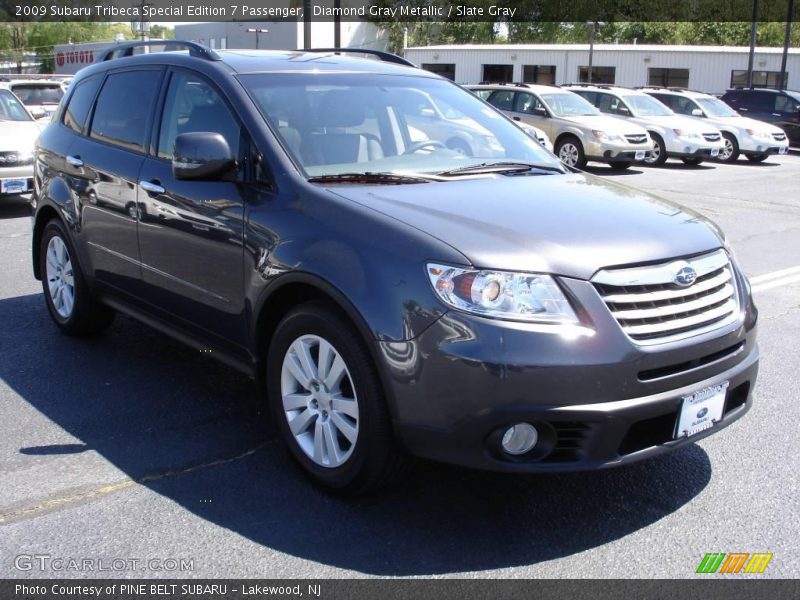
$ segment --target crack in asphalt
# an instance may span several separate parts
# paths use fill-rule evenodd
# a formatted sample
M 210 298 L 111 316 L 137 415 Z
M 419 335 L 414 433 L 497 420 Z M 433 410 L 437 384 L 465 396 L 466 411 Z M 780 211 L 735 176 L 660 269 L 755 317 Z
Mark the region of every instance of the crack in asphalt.
M 274 442 L 270 441 L 254 447 L 234 456 L 219 459 L 178 469 L 172 469 L 157 473 L 145 475 L 137 478 L 128 478 L 81 493 L 48 499 L 37 504 L 5 513 L 0 513 L 0 525 L 35 517 L 43 513 L 73 505 L 80 502 L 100 497 L 141 484 L 167 479 L 234 462 L 250 456 Z

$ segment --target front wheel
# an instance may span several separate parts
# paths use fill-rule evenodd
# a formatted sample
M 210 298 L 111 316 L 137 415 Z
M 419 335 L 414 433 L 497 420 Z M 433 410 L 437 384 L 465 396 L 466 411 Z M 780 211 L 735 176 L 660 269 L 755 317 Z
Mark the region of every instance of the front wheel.
M 695 166 L 699 165 L 703 163 L 703 159 L 702 158 L 694 157 L 684 157 L 686 158 L 682 158 L 682 160 L 685 164 Z
M 558 141 L 555 151 L 555 153 L 565 165 L 581 169 L 585 167 L 587 162 L 582 145 L 578 139 L 572 136 L 567 136 Z
M 721 152 L 718 158 L 719 162 L 731 163 L 735 162 L 738 158 L 740 154 L 738 143 L 735 137 L 731 133 L 723 132 L 724 147 Z
M 92 294 L 86 282 L 76 255 L 64 227 L 60 221 L 54 219 L 45 226 L 40 243 L 39 259 L 43 290 L 48 311 L 56 325 L 65 332 L 72 335 L 84 335 L 98 332 L 108 327 L 114 319 L 114 313 L 110 308 L 99 303 Z
M 291 453 L 308 476 L 330 490 L 346 494 L 356 494 L 385 486 L 397 476 L 404 462 L 403 454 L 396 444 L 382 387 L 371 357 L 364 343 L 353 330 L 354 326 L 327 303 L 313 302 L 295 308 L 278 325 L 270 345 L 267 360 L 267 395 L 283 437 Z
M 653 150 L 650 153 L 649 157 L 645 159 L 644 163 L 653 166 L 661 166 L 667 161 L 667 153 L 664 141 L 658 134 L 650 133 L 652 139 L 654 144 Z
M 758 163 L 762 162 L 767 159 L 768 155 L 766 154 L 750 154 L 746 155 L 746 157 L 749 161 L 753 162 Z

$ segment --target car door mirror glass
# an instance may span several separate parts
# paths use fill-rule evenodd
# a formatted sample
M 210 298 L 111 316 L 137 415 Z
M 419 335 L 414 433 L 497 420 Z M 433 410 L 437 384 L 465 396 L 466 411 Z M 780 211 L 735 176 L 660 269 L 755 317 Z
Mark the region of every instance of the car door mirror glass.
M 178 135 L 175 140 L 172 164 L 173 175 L 180 180 L 215 180 L 222 179 L 235 168 L 236 162 L 229 145 L 221 134 L 210 132 L 193 132 Z

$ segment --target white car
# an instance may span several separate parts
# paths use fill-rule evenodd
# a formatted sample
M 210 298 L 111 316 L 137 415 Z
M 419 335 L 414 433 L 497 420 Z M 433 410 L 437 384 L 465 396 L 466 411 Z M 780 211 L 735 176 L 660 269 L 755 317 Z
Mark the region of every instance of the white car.
M 681 89 L 643 88 L 643 91 L 656 98 L 675 112 L 713 125 L 721 131 L 725 146 L 718 157 L 721 162 L 735 162 L 741 153 L 751 161 L 758 162 L 773 154 L 785 154 L 789 147 L 789 141 L 785 132 L 780 128 L 765 122 L 742 116 L 723 101 L 709 94 Z
M 669 157 L 679 158 L 686 164 L 697 165 L 708 159 L 715 159 L 724 149 L 724 143 L 721 132 L 711 124 L 677 114 L 653 97 L 639 90 L 596 84 L 573 84 L 566 87 L 582 96 L 597 107 L 600 111 L 642 126 L 648 131 L 654 145 L 652 155 L 644 162 L 654 165 L 662 165 Z
M 50 119 L 57 109 L 61 99 L 64 94 L 65 88 L 60 81 L 33 79 L 29 80 L 23 79 L 18 79 L 0 84 L 2 86 L 14 93 L 36 119 Z
M 40 127 L 16 96 L 7 89 L 0 89 L 0 196 L 20 194 L 32 191 L 33 185 L 33 158 L 34 144 L 40 132 Z
M 485 84 L 467 87 L 473 92 L 509 116 L 517 123 L 525 123 L 542 128 L 554 142 L 554 152 L 565 164 L 582 169 L 588 161 L 603 162 L 616 169 L 626 169 L 636 160 L 645 160 L 653 150 L 653 144 L 646 130 L 633 123 L 623 123 L 616 119 L 603 115 L 592 105 L 575 93 L 553 86 L 520 83 L 516 84 Z

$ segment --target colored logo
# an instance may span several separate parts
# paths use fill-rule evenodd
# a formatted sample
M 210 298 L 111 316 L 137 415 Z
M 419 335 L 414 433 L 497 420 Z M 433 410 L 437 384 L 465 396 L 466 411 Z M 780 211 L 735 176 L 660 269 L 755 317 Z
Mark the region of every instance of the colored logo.
M 674 282 L 679 285 L 684 287 L 689 286 L 697 279 L 697 273 L 691 266 L 687 265 L 681 268 L 676 274 L 674 278 Z
M 703 408 L 697 413 L 697 417 L 698 419 L 704 417 L 708 412 L 708 408 Z
M 763 573 L 774 555 L 770 553 L 706 553 L 701 562 L 697 568 L 696 573 L 709 574 L 738 574 L 742 573 L 759 574 Z
M 63 66 L 65 62 L 65 57 L 63 52 L 58 52 L 56 55 L 56 62 L 58 66 Z

